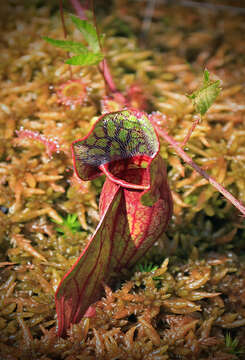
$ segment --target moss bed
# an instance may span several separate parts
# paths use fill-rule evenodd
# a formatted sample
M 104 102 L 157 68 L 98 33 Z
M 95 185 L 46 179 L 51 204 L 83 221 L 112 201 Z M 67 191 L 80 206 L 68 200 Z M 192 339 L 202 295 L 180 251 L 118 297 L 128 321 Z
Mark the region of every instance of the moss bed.
M 91 318 L 83 318 L 80 323 L 71 327 L 67 338 L 57 338 L 54 294 L 62 277 L 81 252 L 98 223 L 98 200 L 103 180 L 99 179 L 90 183 L 80 182 L 73 176 L 70 142 L 85 136 L 101 112 L 101 100 L 105 95 L 103 78 L 95 66 L 84 68 L 76 66 L 72 68 L 72 77 L 87 85 L 84 97 L 80 104 L 69 106 L 63 104 L 61 96 L 63 86 L 71 77 L 69 66 L 64 64 L 65 53 L 44 42 L 42 36 L 63 39 L 63 33 L 56 0 L 51 2 L 14 0 L 1 3 L 0 20 L 0 249 L 0 360 L 35 359 L 49 360 L 116 359 L 162 360 L 169 359 L 208 359 L 227 360 L 245 359 L 245 222 L 238 212 L 205 180 L 183 163 L 166 143 L 161 142 L 161 153 L 168 165 L 168 175 L 174 201 L 174 214 L 166 234 L 136 267 L 118 276 L 113 286 L 105 285 L 105 292 L 96 307 L 96 315 Z M 165 116 L 165 126 L 176 141 L 182 141 L 193 121 L 193 108 L 185 94 L 193 91 L 199 86 L 204 68 L 208 68 L 213 77 L 222 80 L 222 93 L 197 127 L 185 149 L 198 165 L 205 169 L 241 201 L 245 201 L 245 65 L 244 14 L 237 12 L 182 7 L 157 3 L 149 31 L 142 36 L 146 2 L 118 0 L 105 7 L 100 1 L 96 10 L 99 27 L 106 35 L 105 50 L 117 86 L 123 93 L 134 83 L 143 90 L 148 111 L 161 111 Z M 22 128 L 40 133 L 59 144 L 59 151 L 49 156 L 48 147 L 34 139 L 17 137 L 16 130 Z M 67 219 L 68 214 L 77 214 L 79 231 L 71 231 L 64 221 L 57 231 L 57 222 Z M 81 42 L 80 35 L 67 18 L 66 24 L 71 38 Z M 242 5 L 237 1 L 222 1 L 226 5 Z M 221 2 L 212 0 L 213 5 Z

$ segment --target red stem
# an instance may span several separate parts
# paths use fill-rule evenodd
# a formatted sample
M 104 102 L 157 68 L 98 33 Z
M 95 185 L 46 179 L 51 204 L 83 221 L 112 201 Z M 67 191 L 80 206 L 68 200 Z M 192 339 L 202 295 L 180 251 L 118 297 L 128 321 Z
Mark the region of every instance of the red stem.
M 189 129 L 187 134 L 182 143 L 180 144 L 182 148 L 186 145 L 195 129 L 198 124 L 199 124 L 200 118 L 197 114 L 194 119 L 194 123 L 193 121 L 191 128 Z
M 175 150 L 182 159 L 195 170 L 203 177 L 222 194 L 228 200 L 245 216 L 245 207 L 228 191 L 220 184 L 215 181 L 215 179 L 210 176 L 207 172 L 202 169 L 195 163 L 193 161 L 184 151 L 174 139 L 170 136 L 162 129 L 160 128 L 156 125 L 154 125 L 159 135 L 164 138 L 164 140 L 168 142 Z
M 108 94 L 118 92 L 115 84 L 111 74 L 110 69 L 106 60 L 104 56 L 104 59 L 100 62 L 99 66 L 99 70 L 101 73 L 104 79 L 107 91 Z M 96 29 L 96 31 L 98 35 L 99 43 L 101 51 L 104 52 L 102 47 L 101 45 L 100 38 L 98 30 L 97 25 L 95 14 L 94 6 L 94 2 L 95 1 L 91 0 L 91 5 L 93 16 L 94 25 Z
M 113 93 L 117 92 L 117 89 L 112 77 L 108 64 L 106 60 L 107 59 L 103 59 L 101 63 L 100 61 L 99 68 L 99 69 L 103 76 L 106 84 L 110 92 Z
M 106 87 L 107 88 L 109 93 L 113 93 L 118 92 L 112 76 L 107 62 L 105 58 L 100 62 L 99 66 L 99 70 L 101 73 L 104 79 Z M 79 0 L 69 0 L 72 5 L 76 13 L 82 20 L 87 20 L 86 15 L 82 6 Z M 94 10 L 94 5 L 92 0 L 92 11 L 94 19 L 94 24 L 98 33 L 97 27 Z M 124 96 L 122 94 L 123 99 L 125 100 Z M 100 46 L 101 47 L 101 51 L 103 51 L 102 47 Z

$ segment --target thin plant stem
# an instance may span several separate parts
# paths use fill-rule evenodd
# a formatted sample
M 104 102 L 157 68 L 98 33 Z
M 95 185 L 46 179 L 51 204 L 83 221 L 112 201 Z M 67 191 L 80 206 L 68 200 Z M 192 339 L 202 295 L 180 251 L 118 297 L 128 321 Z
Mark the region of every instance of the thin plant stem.
M 182 143 L 179 145 L 183 148 L 186 145 L 190 138 L 196 127 L 199 123 L 200 122 L 200 118 L 199 115 L 195 115 L 194 119 L 194 123 L 193 121 L 192 125 L 188 131 L 188 132 Z
M 86 16 L 84 9 L 81 5 L 79 1 L 77 0 L 70 0 L 70 2 L 72 5 L 76 13 L 81 20 L 85 20 L 87 19 Z
M 116 87 L 111 75 L 109 68 L 105 59 L 105 56 L 104 58 L 100 63 L 98 66 L 98 68 L 104 79 L 105 84 L 105 88 L 108 95 L 109 94 L 115 92 L 116 92 Z M 98 29 L 96 19 L 94 6 L 94 2 L 95 1 L 91 0 L 90 5 L 91 3 L 91 10 L 93 15 L 93 19 L 94 25 L 95 26 L 101 52 L 104 54 L 104 50 L 102 47 L 101 43 Z
M 108 93 L 113 93 L 117 92 L 116 86 L 114 82 L 109 68 L 107 63 L 106 59 L 104 59 L 100 62 L 99 66 L 99 70 L 103 76 L 105 83 L 105 84 L 108 89 Z
M 156 4 L 156 0 L 148 0 L 145 8 L 144 17 L 142 25 L 141 33 L 140 37 L 140 41 L 142 45 L 145 44 L 145 41 L 150 29 L 152 23 L 152 19 L 154 12 Z
M 213 11 L 228 11 L 232 13 L 238 13 L 240 14 L 245 13 L 245 8 L 236 6 L 221 4 L 215 4 L 210 1 L 211 2 L 205 1 L 201 1 L 183 0 L 175 0 L 175 4 L 181 6 L 195 8 L 199 8 L 208 10 Z M 170 0 L 160 0 L 161 3 L 165 3 L 169 1 Z
M 172 146 L 177 153 L 184 161 L 186 163 L 189 165 L 203 177 L 213 186 L 229 201 L 245 216 L 245 208 L 241 202 L 239 201 L 228 191 L 220 184 L 205 171 L 196 164 L 185 152 L 173 138 L 165 131 L 158 126 L 154 124 L 156 130 L 159 135 L 168 143 Z
M 105 58 L 100 62 L 98 68 L 104 79 L 106 89 L 108 94 L 113 93 L 119 93 L 116 86 L 112 76 L 107 62 Z M 83 20 L 87 20 L 86 15 L 82 6 L 79 0 L 69 0 L 72 5 L 78 17 L 82 19 Z M 92 0 L 91 2 L 91 8 L 93 15 L 94 26 L 95 26 L 98 35 L 98 32 L 95 14 L 94 9 L 94 4 Z M 104 52 L 102 46 L 101 47 L 100 37 L 98 36 L 101 52 Z
M 115 84 L 113 79 L 107 62 L 104 55 L 104 58 L 100 63 L 98 67 L 104 79 L 106 89 L 108 94 L 118 92 Z M 99 33 L 96 20 L 94 5 L 94 1 L 92 0 L 91 0 L 91 10 L 92 10 L 94 26 L 95 26 L 98 37 L 99 45 L 102 53 L 104 53 L 104 50 L 101 44 Z
M 63 5 L 63 0 L 59 0 L 60 13 L 63 30 L 64 36 L 65 39 L 67 36 L 67 32 L 65 24 L 64 16 Z
M 65 24 L 64 14 L 63 7 L 63 0 L 59 0 L 60 13 L 63 30 L 65 40 L 67 36 L 67 30 Z M 72 79 L 72 69 L 70 65 L 69 66 L 70 76 Z M 69 55 L 67 52 L 67 56 L 69 59 Z

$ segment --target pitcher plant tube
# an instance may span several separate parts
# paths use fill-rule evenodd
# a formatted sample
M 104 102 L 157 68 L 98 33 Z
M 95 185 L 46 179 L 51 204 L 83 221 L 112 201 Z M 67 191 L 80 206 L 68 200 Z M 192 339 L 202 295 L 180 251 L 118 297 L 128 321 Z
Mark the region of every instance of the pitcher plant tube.
M 129 268 L 158 240 L 165 231 L 172 214 L 172 198 L 167 182 L 166 170 L 163 160 L 159 154 L 159 142 L 153 126 L 146 113 L 132 109 L 126 109 L 121 111 L 104 114 L 100 117 L 89 134 L 84 138 L 73 143 L 72 148 L 75 172 L 81 180 L 91 180 L 105 173 L 106 179 L 100 197 L 99 209 L 101 219 L 94 234 L 79 258 L 63 278 L 56 292 L 56 306 L 58 321 L 58 336 L 64 336 L 71 324 L 79 322 L 91 304 L 98 300 L 104 282 L 108 282 L 113 275 L 121 272 L 123 268 Z

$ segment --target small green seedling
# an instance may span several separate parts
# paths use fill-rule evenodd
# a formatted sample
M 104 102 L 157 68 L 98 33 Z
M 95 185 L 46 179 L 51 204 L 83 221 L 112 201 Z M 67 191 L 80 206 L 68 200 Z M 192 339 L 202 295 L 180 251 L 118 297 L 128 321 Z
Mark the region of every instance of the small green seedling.
M 148 262 L 146 261 L 142 263 L 137 266 L 137 270 L 140 272 L 153 272 L 159 268 L 159 266 L 158 265 L 154 265 L 153 262 Z
M 136 266 L 136 271 L 138 271 L 144 273 L 154 273 L 160 267 L 152 262 L 148 262 L 146 261 Z M 161 284 L 162 277 L 160 276 L 155 276 L 151 278 L 155 281 L 155 284 L 156 288 L 160 289 L 162 285 Z
M 52 219 L 52 221 L 59 225 L 60 226 L 56 227 L 56 231 L 61 235 L 65 237 L 67 236 L 67 233 L 73 233 L 71 234 L 80 233 L 81 231 L 81 226 L 78 220 L 78 216 L 75 214 L 69 214 L 68 213 L 67 218 L 62 218 L 63 222 L 61 223 L 56 221 Z
M 225 342 L 226 348 L 227 348 L 229 353 L 234 355 L 238 356 L 245 353 L 243 349 L 238 349 L 239 340 L 236 338 L 232 339 L 231 335 L 228 331 L 225 336 Z

